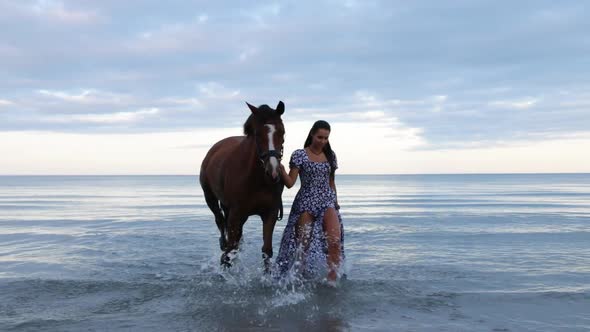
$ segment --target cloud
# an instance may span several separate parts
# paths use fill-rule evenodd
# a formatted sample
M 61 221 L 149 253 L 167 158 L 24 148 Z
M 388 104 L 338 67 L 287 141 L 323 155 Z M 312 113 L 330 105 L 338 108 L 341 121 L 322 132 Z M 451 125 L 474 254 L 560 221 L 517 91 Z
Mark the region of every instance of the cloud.
M 586 68 L 590 46 L 587 42 L 588 21 L 582 4 L 577 1 L 499 4 L 495 2 L 464 3 L 361 1 L 339 0 L 253 3 L 243 2 L 166 3 L 148 2 L 139 7 L 135 2 L 106 0 L 98 2 L 54 1 L 0 1 L 0 56 L 0 92 L 0 119 L 0 132 L 49 131 L 65 133 L 122 134 L 217 129 L 228 126 L 239 128 L 249 113 L 243 102 L 274 105 L 281 99 L 286 103 L 285 123 L 300 123 L 304 136 L 315 119 L 323 119 L 353 132 L 353 124 L 364 127 L 357 132 L 368 135 L 384 150 L 430 152 L 448 149 L 462 150 L 497 147 L 519 141 L 557 139 L 574 132 L 584 132 L 590 120 L 590 84 Z
M 202 102 L 197 98 L 188 98 L 170 97 L 166 97 L 161 100 L 163 104 L 177 105 L 182 106 L 197 107 L 201 108 L 204 106 Z
M 225 100 L 236 100 L 237 97 L 240 96 L 240 90 L 233 89 L 229 89 L 218 83 L 214 82 L 207 82 L 209 83 L 199 84 L 198 89 L 201 95 L 207 98 L 211 99 L 220 100 L 218 99 Z
M 249 48 L 244 51 L 240 53 L 239 57 L 239 61 L 241 62 L 245 62 L 246 61 L 250 58 L 257 55 L 259 52 L 257 48 Z
M 509 101 L 504 100 L 498 101 L 493 101 L 489 103 L 489 106 L 496 108 L 502 108 L 522 110 L 529 109 L 533 107 L 537 104 L 538 100 L 534 99 L 530 98 L 532 99 L 517 100 Z
M 99 17 L 98 13 L 94 10 L 85 10 L 66 8 L 64 2 L 53 0 L 37 0 L 27 8 L 33 13 L 38 16 L 63 23 L 70 24 L 91 23 L 96 21 Z
M 66 103 L 72 103 L 82 105 L 94 105 L 99 104 L 120 105 L 126 103 L 128 103 L 134 99 L 131 96 L 109 92 L 100 91 L 93 89 L 86 89 L 76 93 L 61 91 L 39 90 L 38 93 L 51 99 L 55 99 L 60 100 Z
M 246 99 L 238 89 L 231 88 L 216 82 L 204 82 L 196 84 L 191 93 L 185 96 L 170 95 L 166 96 L 132 95 L 94 89 L 86 89 L 75 91 L 38 90 L 32 95 L 20 98 L 16 103 L 4 106 L 7 110 L 0 115 L 0 130 L 47 130 L 67 132 L 151 132 L 155 131 L 164 132 L 172 130 L 188 130 L 196 128 L 230 126 L 240 126 L 250 114 L 245 104 Z
M 1 43 L 0 41 L 0 56 L 5 57 L 15 57 L 20 55 L 21 53 L 20 49 L 16 47 L 9 44 Z
M 259 25 L 263 27 L 267 27 L 270 20 L 278 16 L 281 12 L 281 5 L 278 3 L 273 3 L 261 6 L 252 9 L 249 8 L 242 10 L 244 16 L 248 17 L 252 19 Z
M 403 151 L 417 149 L 429 144 L 424 137 L 422 128 L 410 126 L 400 120 L 396 115 L 396 107 L 403 105 L 412 105 L 418 103 L 414 101 L 390 100 L 383 100 L 368 91 L 364 90 L 357 92 L 343 103 L 329 108 L 296 109 L 292 111 L 300 118 L 309 118 L 309 123 L 298 120 L 295 125 L 291 124 L 290 116 L 292 112 L 287 111 L 285 115 L 285 122 L 288 127 L 295 126 L 300 133 L 296 141 L 303 141 L 313 121 L 320 119 L 328 120 L 332 126 L 330 140 L 349 150 L 356 150 L 357 155 L 362 155 L 372 159 L 383 154 L 388 154 L 394 151 Z
M 208 15 L 204 14 L 200 14 L 202 15 L 199 15 L 197 20 L 198 20 L 199 23 L 206 23 L 209 19 Z
M 160 110 L 156 108 L 146 109 L 133 112 L 119 112 L 107 114 L 88 114 L 66 115 L 61 115 L 46 117 L 44 121 L 52 123 L 70 123 L 101 124 L 127 124 L 140 122 L 150 117 L 157 116 L 160 112 Z
M 0 107 L 5 106 L 13 105 L 13 103 L 11 101 L 3 99 L 0 99 Z
M 127 48 L 131 51 L 137 53 L 175 52 L 189 50 L 195 47 L 199 42 L 200 37 L 202 33 L 198 28 L 199 23 L 193 22 L 189 23 L 180 23 L 164 24 L 155 30 L 142 31 L 137 38 L 126 43 Z

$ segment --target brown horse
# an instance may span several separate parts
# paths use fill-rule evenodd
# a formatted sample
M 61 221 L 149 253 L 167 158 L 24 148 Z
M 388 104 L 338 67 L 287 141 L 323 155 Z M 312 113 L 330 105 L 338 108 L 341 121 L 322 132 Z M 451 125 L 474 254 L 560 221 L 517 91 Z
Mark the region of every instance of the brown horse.
M 202 163 L 200 171 L 200 183 L 208 206 L 214 214 L 216 223 L 220 233 L 219 243 L 222 251 L 221 264 L 227 267 L 231 266 L 231 262 L 237 251 L 244 224 L 250 215 L 259 215 L 263 223 L 263 259 L 266 272 L 270 267 L 270 259 L 273 255 L 272 238 L 275 222 L 282 217 L 282 199 L 283 184 L 280 180 L 279 167 L 284 139 L 284 128 L 281 116 L 284 112 L 284 105 L 281 100 L 275 110 L 266 105 L 255 107 L 247 103 L 252 113 L 244 124 L 244 136 L 228 137 L 214 144 L 208 152 Z

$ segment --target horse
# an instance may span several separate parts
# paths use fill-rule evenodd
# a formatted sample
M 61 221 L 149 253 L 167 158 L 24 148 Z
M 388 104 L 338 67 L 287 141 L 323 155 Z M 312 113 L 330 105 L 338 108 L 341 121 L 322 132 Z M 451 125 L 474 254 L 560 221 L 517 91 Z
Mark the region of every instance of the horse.
M 212 146 L 202 161 L 199 178 L 207 205 L 214 215 L 216 224 L 220 234 L 219 243 L 222 253 L 220 261 L 222 266 L 231 267 L 233 259 L 237 253 L 242 234 L 243 227 L 249 216 L 256 215 L 261 217 L 263 225 L 263 238 L 262 255 L 265 271 L 269 272 L 273 254 L 272 237 L 276 221 L 282 218 L 283 210 L 281 197 L 284 185 L 280 179 L 279 167 L 282 156 L 285 131 L 281 116 L 284 112 L 284 103 L 280 100 L 275 110 L 265 104 L 256 107 L 246 103 L 251 112 L 243 126 L 244 136 L 234 136 L 223 139 Z

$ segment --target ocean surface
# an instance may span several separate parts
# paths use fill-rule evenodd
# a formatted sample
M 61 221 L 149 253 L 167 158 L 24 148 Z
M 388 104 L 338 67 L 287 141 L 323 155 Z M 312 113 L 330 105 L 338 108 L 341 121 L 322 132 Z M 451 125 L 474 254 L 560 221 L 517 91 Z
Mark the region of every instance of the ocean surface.
M 258 217 L 251 217 L 245 225 L 243 243 L 235 265 L 231 270 L 220 270 L 218 234 L 213 218 L 204 201 L 196 176 L 0 176 L 0 331 L 590 331 L 590 174 L 508 175 L 427 175 L 337 176 L 338 197 L 344 222 L 347 278 L 334 289 L 320 282 L 282 287 L 263 274 L 261 258 L 262 224 Z M 277 223 L 274 235 L 275 255 L 297 186 L 284 192 L 285 219 Z

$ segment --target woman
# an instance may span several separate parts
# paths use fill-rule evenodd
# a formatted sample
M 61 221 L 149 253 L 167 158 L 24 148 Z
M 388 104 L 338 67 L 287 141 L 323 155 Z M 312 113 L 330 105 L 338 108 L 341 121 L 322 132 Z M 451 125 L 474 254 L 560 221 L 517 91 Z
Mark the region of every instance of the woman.
M 344 257 L 343 242 L 343 228 L 337 198 L 335 183 L 335 171 L 338 167 L 336 157 L 329 144 L 330 126 L 326 121 L 321 120 L 314 123 L 304 144 L 304 149 L 299 149 L 293 152 L 289 163 L 290 169 L 288 174 L 281 164 L 281 177 L 287 188 L 291 188 L 296 182 L 298 176 L 301 176 L 301 186 L 294 200 L 287 225 L 284 231 L 277 260 L 277 272 L 282 276 L 293 275 L 297 276 L 301 274 L 306 278 L 312 278 L 326 272 L 328 282 L 335 282 L 338 278 Z

